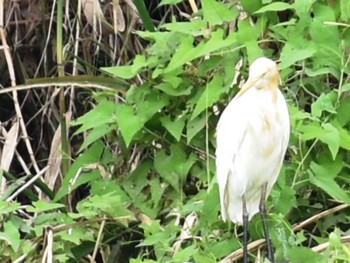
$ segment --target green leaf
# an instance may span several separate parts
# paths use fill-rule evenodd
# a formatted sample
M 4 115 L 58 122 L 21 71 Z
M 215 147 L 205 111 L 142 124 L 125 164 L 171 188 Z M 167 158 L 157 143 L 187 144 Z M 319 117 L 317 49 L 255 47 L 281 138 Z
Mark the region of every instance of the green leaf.
M 329 195 L 333 198 L 337 200 L 345 203 L 350 204 L 350 198 L 348 194 L 336 183 L 332 177 L 333 176 L 334 177 L 335 175 L 330 176 L 331 171 L 328 170 L 324 168 L 320 165 L 314 162 L 311 162 L 310 166 L 315 176 L 310 177 L 310 182 L 318 187 L 322 189 Z
M 223 239 L 222 241 L 218 241 L 213 244 L 209 247 L 209 249 L 216 257 L 217 258 L 221 258 L 226 256 L 235 250 L 241 248 L 241 244 L 238 238 L 233 237 L 229 239 Z
M 222 57 L 211 57 L 215 59 L 215 60 L 209 63 L 213 66 L 212 70 L 214 70 L 220 66 L 219 62 L 221 63 L 224 73 L 223 72 L 224 78 L 224 86 L 231 86 L 233 82 L 235 79 L 237 71 L 239 71 L 237 67 L 236 69 L 235 66 L 241 60 L 241 56 L 239 52 L 231 52 Z M 203 76 L 207 76 L 207 74 L 211 74 L 208 72 L 203 75 Z M 204 69 L 203 72 L 204 74 Z
M 143 55 L 136 55 L 132 65 L 126 66 L 103 67 L 101 69 L 106 72 L 118 77 L 125 79 L 130 79 L 136 76 L 142 68 L 146 67 L 149 63 L 149 61 L 146 61 L 146 57 Z
M 136 259 L 132 259 L 131 258 L 130 263 L 158 263 L 158 261 L 151 260 L 147 259 L 142 259 L 138 258 Z
M 20 208 L 20 203 L 16 202 L 18 201 L 7 202 L 9 201 L 4 201 L 0 200 L 0 215 L 8 215 L 13 212 Z
M 341 16 L 341 20 L 346 21 L 344 22 L 349 22 L 350 20 L 350 2 L 347 0 L 340 0 L 340 6 Z
M 97 215 L 101 217 L 101 216 L 105 215 L 115 219 L 124 224 L 127 225 L 127 220 L 133 217 L 131 212 L 127 208 L 127 203 L 123 202 L 121 196 L 114 193 L 107 193 L 103 195 L 97 195 L 91 196 L 86 199 L 84 199 L 77 204 L 77 209 L 80 214 L 87 218 L 92 218 Z
M 341 89 L 341 93 L 346 92 L 350 90 L 350 83 L 344 83 L 346 84 L 342 85 Z
M 202 63 L 199 65 L 198 70 L 198 74 L 199 76 L 204 78 L 208 76 L 208 74 L 210 74 L 223 64 L 226 59 L 226 64 L 230 64 L 227 66 L 230 68 L 230 72 L 232 71 L 233 65 L 232 60 L 229 60 L 230 63 L 227 63 L 228 57 L 233 54 L 231 53 L 229 54 L 227 54 L 227 56 L 214 55 L 209 57 L 209 58 L 204 59 Z
M 94 128 L 93 130 L 89 132 L 88 136 L 84 138 L 84 140 L 78 152 L 79 153 L 86 148 L 91 144 L 95 142 L 103 136 L 111 132 L 112 131 L 117 129 L 117 126 L 115 125 L 106 125 L 106 124 Z
M 307 46 L 303 48 L 299 48 L 288 42 L 287 42 L 283 48 L 280 59 L 281 59 L 281 62 L 279 66 L 281 70 L 282 69 L 287 68 L 291 66 L 298 61 L 304 60 L 311 57 L 316 53 L 316 49 L 310 45 L 307 45 Z
M 177 262 L 179 263 L 188 262 L 193 256 L 195 254 L 198 252 L 198 248 L 197 245 L 193 244 L 193 245 L 187 247 L 183 249 L 182 249 L 177 253 L 175 255 L 172 259 L 172 262 L 177 263 Z
M 341 127 L 339 123 L 334 122 L 333 125 L 335 126 L 339 133 L 340 139 L 340 147 L 342 147 L 344 149 L 349 151 L 350 149 L 350 133 L 348 129 L 343 129 L 345 128 Z
M 338 131 L 333 125 L 329 123 L 326 123 L 322 125 L 323 131 L 324 129 L 324 134 L 322 134 L 319 138 L 321 141 L 327 144 L 330 151 L 332 155 L 333 159 L 335 159 L 339 149 L 340 145 L 340 136 Z
M 338 129 L 340 136 L 340 145 L 342 148 L 347 150 L 350 151 L 350 134 L 348 130 L 341 128 Z
M 350 104 L 350 97 L 345 97 L 344 99 L 340 100 L 340 104 L 338 108 L 337 119 L 337 120 L 341 126 L 345 126 L 346 124 L 350 123 L 350 116 L 349 112 Z
M 155 88 L 160 90 L 166 93 L 171 96 L 179 96 L 190 95 L 193 87 L 191 83 L 185 78 L 181 78 L 172 73 L 168 73 L 170 74 L 164 74 L 163 76 L 163 80 L 164 81 L 159 84 L 154 86 Z
M 336 178 L 340 172 L 341 172 L 344 167 L 343 156 L 344 158 L 343 154 L 338 154 L 336 159 L 334 161 L 329 154 L 324 153 L 320 153 L 316 158 L 318 163 L 321 164 L 324 169 L 328 170 L 328 175 L 332 177 L 332 178 Z
M 195 37 L 200 36 L 206 36 L 210 35 L 211 31 L 210 30 L 207 26 L 207 22 L 202 20 L 193 20 L 195 21 L 187 22 L 175 22 L 162 25 L 161 28 L 164 28 L 170 31 L 175 32 L 191 35 Z
M 236 35 L 232 33 L 224 39 L 224 32 L 221 28 L 216 31 L 212 32 L 211 37 L 207 42 L 203 41 L 195 47 L 193 47 L 193 43 L 194 39 L 192 36 L 188 36 L 182 39 L 180 46 L 176 51 L 171 60 L 169 64 L 166 68 L 163 73 L 167 73 L 172 71 L 195 59 L 209 54 L 213 52 L 229 46 L 237 42 Z
M 192 120 L 195 118 L 207 108 L 212 106 L 215 102 L 217 102 L 220 97 L 221 94 L 227 92 L 227 89 L 223 87 L 223 77 L 219 75 L 215 75 L 212 81 L 208 83 L 206 87 L 203 90 L 201 95 L 196 103 L 196 105 L 192 114 L 191 119 Z
M 187 85 L 180 85 L 179 87 L 175 87 L 170 83 L 163 82 L 159 84 L 154 86 L 154 88 L 155 88 L 162 91 L 171 96 L 181 96 L 190 95 L 191 91 L 193 87 L 191 85 L 185 86 Z
M 0 232 L 0 240 L 4 240 L 5 241 L 11 246 L 14 251 L 18 251 L 19 247 L 20 247 L 21 241 L 20 237 L 19 230 L 13 223 L 12 221 L 8 221 L 4 223 L 3 224 L 3 231 Z
M 321 127 L 320 123 L 316 122 L 311 122 L 306 125 L 302 125 L 299 129 L 299 130 L 301 133 L 301 140 L 307 141 L 311 139 L 319 138 L 320 136 L 324 134 L 324 132 L 322 128 Z
M 292 5 L 289 4 L 284 2 L 274 2 L 268 5 L 264 6 L 258 10 L 254 12 L 254 14 L 258 14 L 263 13 L 270 11 L 283 11 L 288 9 L 292 9 Z
M 250 64 L 255 60 L 258 58 L 263 56 L 264 55 L 262 50 L 259 46 L 257 41 L 256 40 L 253 40 L 245 42 L 245 44 L 247 51 L 248 59 Z
M 58 212 L 47 212 L 38 214 L 34 221 L 33 226 L 35 230 L 36 234 L 41 235 L 42 233 L 43 228 L 47 226 L 48 225 L 69 224 L 75 223 L 73 219 L 79 218 L 80 220 L 81 216 L 74 213 L 70 213 L 68 214 L 60 212 L 56 211 Z
M 121 202 L 125 203 L 129 203 L 132 201 L 131 200 L 127 194 L 122 188 L 120 184 L 120 183 L 115 180 L 107 179 L 103 179 L 105 180 L 97 180 L 92 182 L 91 185 L 91 194 L 94 195 L 103 195 L 109 193 L 111 193 L 117 195 L 121 198 Z
M 249 42 L 256 41 L 257 43 L 257 40 L 263 33 L 265 29 L 266 25 L 267 19 L 263 17 L 262 17 L 257 20 L 255 25 L 252 25 L 247 19 L 240 21 L 239 20 L 238 27 L 237 38 L 238 42 L 246 45 L 253 46 L 253 45 L 254 44 Z
M 207 195 L 204 200 L 202 211 L 203 215 L 203 220 L 201 220 L 201 224 L 205 223 L 206 224 L 212 224 L 218 221 L 219 220 L 218 215 L 220 208 L 219 193 L 218 186 L 216 183 L 215 185 Z
M 104 148 L 104 144 L 100 142 L 96 142 L 88 149 L 75 160 L 69 171 L 65 176 L 63 180 L 62 184 L 57 193 L 53 201 L 57 202 L 59 200 L 66 195 L 81 185 L 89 181 L 96 180 L 100 175 L 98 169 L 87 168 L 85 171 L 84 169 L 87 165 L 100 162 L 100 159 Z
M 94 238 L 92 233 L 88 233 L 84 227 L 80 227 L 76 226 L 69 231 L 60 231 L 56 234 L 55 235 L 63 240 L 68 241 L 76 245 L 79 245 L 83 242 L 81 241 L 86 241 L 88 240 L 93 241 L 94 239 L 92 238 Z
M 171 185 L 176 191 L 180 192 L 180 184 L 183 184 L 190 169 L 193 165 L 197 159 L 195 154 L 191 153 L 187 158 L 186 153 L 180 144 L 173 144 L 170 148 L 170 155 L 167 155 L 164 150 L 157 152 L 154 162 L 155 169 L 165 181 Z
M 158 221 L 153 221 L 151 226 L 145 226 L 145 224 L 142 224 L 141 227 L 146 227 L 148 231 L 152 230 L 151 231 L 150 233 L 146 233 L 146 237 L 143 242 L 142 242 L 137 246 L 151 246 L 157 244 L 164 243 L 166 244 L 173 239 L 179 230 L 179 227 L 173 224 L 169 224 L 164 228 L 160 227 Z M 162 229 L 158 229 L 158 227 L 160 228 Z
M 196 57 L 196 55 L 194 51 L 196 49 L 193 47 L 193 43 L 194 39 L 193 36 L 188 36 L 182 39 L 179 47 L 174 54 L 169 64 L 165 70 L 164 69 L 164 73 L 172 71 L 190 61 Z
M 337 95 L 336 92 L 331 92 L 327 94 L 322 93 L 318 98 L 311 106 L 311 112 L 313 116 L 317 117 L 321 117 L 323 111 L 324 111 L 335 114 L 336 112 L 335 106 L 334 105 L 337 99 Z
M 186 132 L 187 140 L 187 144 L 189 144 L 195 135 L 202 131 L 206 124 L 207 120 L 206 116 L 204 114 L 203 116 L 196 118 L 192 120 L 189 120 L 186 126 Z M 209 118 L 210 114 L 208 117 Z
M 323 67 L 321 68 L 312 69 L 310 68 L 305 68 L 305 72 L 307 76 L 311 77 L 315 77 L 321 75 L 331 74 L 338 79 L 339 79 L 340 76 L 339 71 L 332 67 Z
M 160 120 L 162 124 L 177 141 L 180 141 L 180 137 L 181 139 L 182 132 L 185 126 L 185 122 L 187 117 L 188 116 L 184 115 L 177 118 L 175 120 L 171 120 L 169 116 L 163 116 Z
M 145 97 L 145 100 L 137 106 L 137 114 L 141 116 L 145 122 L 149 120 L 155 113 L 159 112 L 162 108 L 168 104 L 168 97 L 166 96 L 158 95 L 158 91 Z
M 289 259 L 291 263 L 310 262 L 314 262 L 325 263 L 327 262 L 326 258 L 321 254 L 314 252 L 312 249 L 304 247 L 292 247 L 294 248 L 289 248 L 287 251 L 288 255 L 288 259 Z
M 327 123 L 320 125 L 319 123 L 313 122 L 311 123 L 303 126 L 298 129 L 302 133 L 301 138 L 301 139 L 306 141 L 312 139 L 316 138 L 320 140 L 327 145 L 330 151 L 333 158 L 334 159 L 335 159 L 339 149 L 340 145 L 340 136 L 338 131 L 336 127 L 329 123 Z
M 293 6 L 297 15 L 302 18 L 309 17 L 310 17 L 309 13 L 312 7 L 312 5 L 318 0 L 307 0 L 309 1 L 301 0 L 295 0 Z
M 212 254 L 205 254 L 202 252 L 198 252 L 194 254 L 193 255 L 194 262 L 207 263 L 216 263 L 217 261 L 214 255 Z M 229 254 L 230 250 L 229 252 L 225 255 Z
M 172 74 L 164 74 L 163 77 L 163 81 L 166 83 L 171 85 L 173 89 L 178 89 L 181 85 L 182 84 L 187 84 L 185 79 L 182 77 L 175 76 Z M 187 85 L 185 86 L 189 86 L 191 85 Z M 185 94 L 183 95 L 187 95 L 189 94 Z
M 253 0 L 255 1 L 249 0 L 242 0 L 240 1 L 242 5 L 244 11 L 250 14 L 252 14 L 260 8 L 261 8 L 262 4 L 261 0 Z
M 117 108 L 116 103 L 106 100 L 102 100 L 96 107 L 74 121 L 72 123 L 73 126 L 81 125 L 81 127 L 73 134 L 78 134 L 82 132 L 84 132 L 92 128 L 94 128 L 115 122 L 115 112 Z
M 202 0 L 201 3 L 202 4 L 203 16 L 204 20 L 208 22 L 210 26 L 216 25 L 220 25 L 224 22 L 227 21 L 231 21 L 235 19 L 238 14 L 238 13 L 237 9 L 229 7 L 231 6 L 222 2 L 218 2 L 214 0 Z
M 29 212 L 37 213 L 46 211 L 53 210 L 65 207 L 62 203 L 54 203 L 46 202 L 42 200 L 38 200 L 38 201 L 32 203 L 32 206 L 28 206 L 27 209 L 28 213 Z
M 159 7 L 165 5 L 174 5 L 179 3 L 183 1 L 184 0 L 161 0 L 160 4 L 159 2 Z
M 142 38 L 154 44 L 147 49 L 147 53 L 149 58 L 153 58 L 155 65 L 156 68 L 154 72 L 152 72 L 152 79 L 159 75 L 155 74 L 156 71 L 164 68 L 164 63 L 167 63 L 179 46 L 184 36 L 183 34 L 175 32 L 159 32 L 137 31 L 136 33 Z
M 165 190 L 165 187 L 160 183 L 159 178 L 153 178 L 150 182 L 151 191 L 150 191 L 152 196 L 151 196 L 153 204 L 156 205 L 159 203 Z
M 321 3 L 315 3 L 313 6 L 313 10 L 314 18 L 309 28 L 309 31 L 313 42 L 317 44 L 318 48 L 318 52 L 313 59 L 313 67 L 316 69 L 328 67 L 335 71 L 340 71 L 343 66 L 343 56 L 342 52 L 340 48 L 341 44 L 341 38 L 339 34 L 338 27 L 323 24 L 325 21 L 330 22 L 336 22 L 336 16 L 335 11 L 332 7 L 320 4 Z
M 290 105 L 289 108 L 290 113 L 291 117 L 292 122 L 293 121 L 306 120 L 311 119 L 311 117 L 310 113 L 306 112 L 294 106 Z
M 117 122 L 118 126 L 127 146 L 131 143 L 132 139 L 136 133 L 142 129 L 144 125 L 147 120 L 144 118 L 143 114 L 139 115 L 136 114 L 138 113 L 134 113 L 134 109 L 133 106 L 127 105 L 118 105 L 117 114 Z
M 118 126 L 127 146 L 129 146 L 135 134 L 141 130 L 146 122 L 156 113 L 168 103 L 167 97 L 163 96 L 159 97 L 156 93 L 153 93 L 148 96 L 146 96 L 143 102 L 137 105 L 136 112 L 133 106 L 127 105 L 117 105 L 117 122 Z
M 134 201 L 136 198 L 148 184 L 148 182 L 147 178 L 152 167 L 152 165 L 151 161 L 147 161 L 142 163 L 130 174 L 126 177 L 123 183 L 123 187 L 130 197 L 131 197 Z
M 279 193 L 278 191 L 278 195 L 276 194 L 277 190 L 273 190 L 271 194 L 272 198 L 273 196 L 273 201 L 275 201 L 274 207 L 274 211 L 275 213 L 279 213 L 284 215 L 288 214 L 291 210 L 292 208 L 297 206 L 296 195 L 296 191 L 292 188 L 289 186 L 285 186 Z

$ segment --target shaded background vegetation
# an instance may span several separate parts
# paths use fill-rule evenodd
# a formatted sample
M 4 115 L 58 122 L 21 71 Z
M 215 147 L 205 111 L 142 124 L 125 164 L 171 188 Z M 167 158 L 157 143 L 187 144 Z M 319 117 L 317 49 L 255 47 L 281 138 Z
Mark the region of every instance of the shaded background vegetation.
M 267 203 L 270 209 L 269 221 L 276 258 L 289 262 L 349 262 L 349 193 L 350 105 L 349 92 L 350 2 L 317 0 L 274 1 L 270 0 L 252 1 L 248 0 L 219 2 L 207 0 L 199 1 L 86 1 L 43 1 L 32 1 L 0 1 L 0 85 L 0 165 L 1 169 L 0 232 L 0 257 L 2 262 L 65 262 L 228 262 L 241 258 L 241 228 L 220 221 L 218 192 L 214 166 L 215 128 L 220 113 L 246 79 L 249 64 L 258 57 L 266 56 L 278 61 L 281 70 L 282 90 L 288 101 L 292 126 L 291 140 L 283 169 Z M 259 216 L 254 218 L 250 226 L 251 241 L 250 248 L 252 261 L 263 262 L 264 248 L 263 233 Z

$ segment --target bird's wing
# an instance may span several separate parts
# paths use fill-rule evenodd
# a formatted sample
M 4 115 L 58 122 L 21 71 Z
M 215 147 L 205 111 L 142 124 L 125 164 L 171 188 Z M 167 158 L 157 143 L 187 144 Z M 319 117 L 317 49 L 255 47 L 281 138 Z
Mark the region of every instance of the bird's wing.
M 246 133 L 247 125 L 246 126 L 247 120 L 246 115 L 248 108 L 242 102 L 242 97 L 235 97 L 229 104 L 221 115 L 217 128 L 216 140 L 217 144 L 216 151 L 216 158 L 217 178 L 219 187 L 222 218 L 225 222 L 228 217 L 228 209 L 230 197 L 227 189 L 228 185 L 229 176 L 233 169 L 234 160 Z
M 278 92 L 278 104 L 279 102 L 278 108 L 280 109 L 279 114 L 280 114 L 281 124 L 283 132 L 281 139 L 281 142 L 280 157 L 276 165 L 275 172 L 270 181 L 268 185 L 267 193 L 267 197 L 276 181 L 281 169 L 285 155 L 289 143 L 290 133 L 290 122 L 288 108 L 286 101 L 281 91 L 279 89 Z

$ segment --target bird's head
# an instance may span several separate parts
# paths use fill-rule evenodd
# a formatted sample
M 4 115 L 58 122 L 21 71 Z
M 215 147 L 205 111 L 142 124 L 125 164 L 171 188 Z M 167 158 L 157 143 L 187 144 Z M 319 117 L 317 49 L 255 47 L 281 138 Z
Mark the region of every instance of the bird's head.
M 267 88 L 273 90 L 273 91 L 277 89 L 280 81 L 279 73 L 277 64 L 269 58 L 262 57 L 255 60 L 251 65 L 249 69 L 249 77 L 248 79 L 239 92 L 239 96 L 244 94 L 247 90 L 253 87 L 260 89 L 265 89 Z

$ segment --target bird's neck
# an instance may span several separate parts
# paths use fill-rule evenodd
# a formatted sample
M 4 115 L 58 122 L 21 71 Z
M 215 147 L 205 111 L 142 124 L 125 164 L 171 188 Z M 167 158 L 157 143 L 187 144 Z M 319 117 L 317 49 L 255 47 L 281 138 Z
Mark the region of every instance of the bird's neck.
M 280 80 L 278 74 L 277 74 L 271 79 L 270 80 L 268 84 L 268 87 L 272 93 L 272 95 L 273 103 L 276 104 L 277 100 L 278 92 L 278 88 Z
M 267 80 L 263 80 L 257 83 L 255 87 L 256 87 L 257 90 L 263 90 L 271 92 L 272 96 L 272 101 L 275 105 L 277 102 L 278 92 L 278 88 L 279 80 L 277 77 L 277 81 L 274 79 Z
M 271 88 L 270 89 L 271 93 L 272 91 L 272 100 L 275 105 L 277 103 L 278 91 L 278 86 L 275 87 Z

